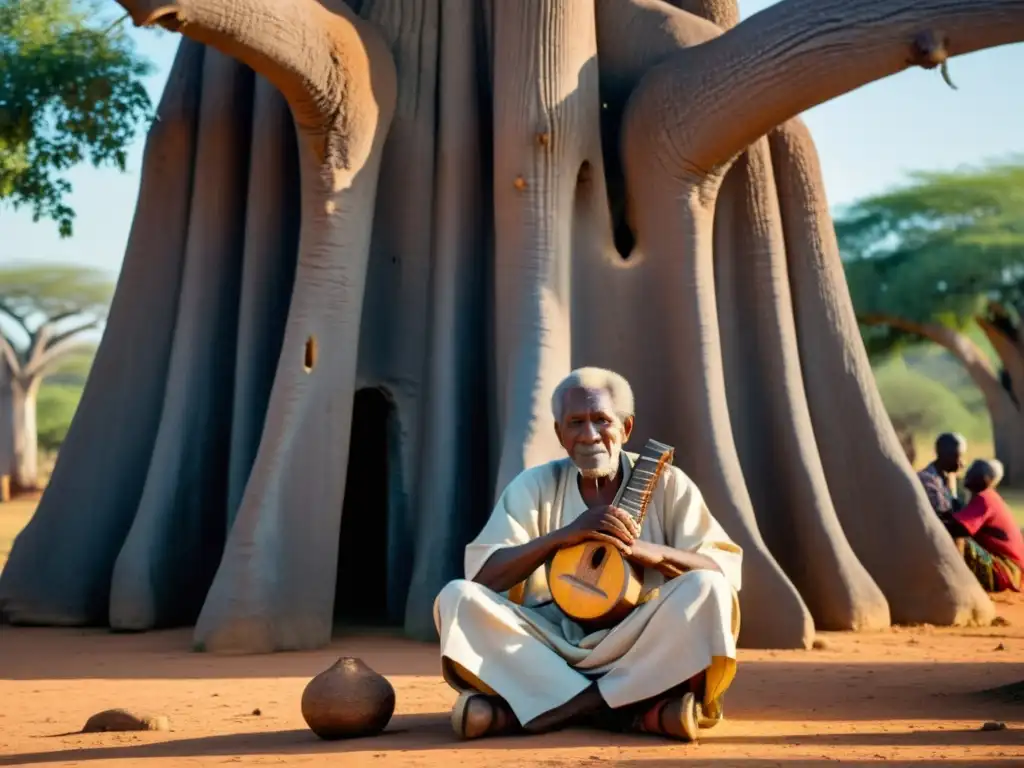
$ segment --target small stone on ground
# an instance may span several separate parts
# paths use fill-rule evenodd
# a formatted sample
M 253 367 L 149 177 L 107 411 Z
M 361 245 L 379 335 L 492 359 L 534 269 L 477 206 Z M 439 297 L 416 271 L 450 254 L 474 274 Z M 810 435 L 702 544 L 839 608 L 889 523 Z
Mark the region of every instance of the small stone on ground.
M 90 717 L 82 729 L 82 733 L 94 733 L 120 731 L 169 731 L 168 717 L 162 715 L 154 716 L 136 714 L 124 709 L 109 709 L 95 714 Z

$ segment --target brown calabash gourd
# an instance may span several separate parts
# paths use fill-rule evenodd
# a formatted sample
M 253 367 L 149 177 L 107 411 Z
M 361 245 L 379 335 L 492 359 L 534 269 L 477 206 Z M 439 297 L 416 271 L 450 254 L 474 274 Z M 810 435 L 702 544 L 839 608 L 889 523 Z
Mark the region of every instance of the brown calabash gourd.
M 339 739 L 374 735 L 382 731 L 390 721 L 395 707 L 395 691 L 387 679 L 373 670 L 359 658 L 341 657 L 332 666 L 315 676 L 304 689 L 301 702 L 302 714 L 310 729 L 322 739 Z

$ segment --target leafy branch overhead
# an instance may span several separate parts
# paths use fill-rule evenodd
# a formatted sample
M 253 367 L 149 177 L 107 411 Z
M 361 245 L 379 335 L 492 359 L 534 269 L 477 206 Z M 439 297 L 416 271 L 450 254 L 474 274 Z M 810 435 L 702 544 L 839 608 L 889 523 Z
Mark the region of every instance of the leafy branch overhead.
M 947 172 L 914 174 L 909 185 L 859 202 L 838 215 L 835 224 L 851 294 L 858 314 L 900 316 L 904 321 L 935 323 L 961 330 L 979 317 L 989 317 L 993 311 L 1016 326 L 1024 308 L 1024 159 L 1014 158 L 1005 162 Z M 891 328 L 865 329 L 865 340 L 871 353 L 884 351 L 910 338 Z
M 0 203 L 31 210 L 34 222 L 44 218 L 56 221 L 62 238 L 72 234 L 74 212 L 66 200 L 72 189 L 65 172 L 82 162 L 125 169 L 128 149 L 138 130 L 150 120 L 153 106 L 141 80 L 152 71 L 150 64 L 138 55 L 123 25 L 106 20 L 93 6 L 72 0 L 0 0 Z

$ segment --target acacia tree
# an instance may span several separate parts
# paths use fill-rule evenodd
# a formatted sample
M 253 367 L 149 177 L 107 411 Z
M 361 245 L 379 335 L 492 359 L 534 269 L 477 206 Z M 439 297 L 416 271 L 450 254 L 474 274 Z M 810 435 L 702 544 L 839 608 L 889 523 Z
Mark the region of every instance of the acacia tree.
M 984 397 L 992 421 L 996 452 L 1007 468 L 1006 483 L 1013 485 L 1024 482 L 1024 340 L 1020 320 L 1024 309 L 1024 164 L 1012 162 L 950 172 L 916 174 L 905 187 L 857 202 L 837 219 L 836 229 L 854 304 L 864 329 L 869 352 L 883 353 L 914 340 L 926 339 L 947 349 L 963 366 Z M 995 362 L 966 332 L 974 323 L 982 330 L 996 356 Z
M 461 575 L 462 545 L 480 528 L 496 492 L 521 468 L 558 455 L 547 399 L 555 382 L 576 363 L 620 369 L 637 388 L 637 442 L 654 435 L 677 446 L 677 463 L 698 482 L 712 510 L 746 552 L 741 643 L 761 647 L 809 647 L 815 628 L 866 629 L 895 621 L 947 624 L 990 620 L 994 607 L 965 567 L 918 485 L 880 401 L 849 299 L 814 146 L 797 113 L 887 74 L 1024 37 L 1024 0 L 786 0 L 737 24 L 736 3 L 644 0 L 485 1 L 121 0 L 138 25 L 158 24 L 185 35 L 149 137 L 138 206 L 110 322 L 50 486 L 0 578 L 4 614 L 10 622 L 98 623 L 132 630 L 195 621 L 195 644 L 208 650 L 257 651 L 318 646 L 330 639 L 336 567 L 358 556 L 366 541 L 339 539 L 345 490 L 363 478 L 345 474 L 356 388 L 383 387 L 394 405 L 386 501 L 348 515 L 388 515 L 388 605 L 414 637 L 436 638 L 430 606 L 444 581 Z M 118 373 L 130 357 L 134 373 L 130 388 Z M 90 485 L 86 478 L 112 474 L 121 482 Z M 341 600 L 362 586 L 342 583 Z
M 86 332 L 97 329 L 105 316 L 112 289 L 110 278 L 101 271 L 72 266 L 38 267 L 37 266 L 0 268 L 0 466 L 3 474 L 10 474 L 14 488 L 24 490 L 35 489 L 38 484 L 38 445 L 36 425 L 36 402 L 41 382 L 87 340 Z

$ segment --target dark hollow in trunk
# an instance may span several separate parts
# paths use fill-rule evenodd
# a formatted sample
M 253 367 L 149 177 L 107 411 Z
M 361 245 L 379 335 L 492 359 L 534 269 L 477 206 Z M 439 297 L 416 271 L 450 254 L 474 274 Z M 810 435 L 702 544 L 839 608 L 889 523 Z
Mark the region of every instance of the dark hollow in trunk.
M 355 393 L 345 496 L 341 521 L 334 611 L 335 629 L 342 632 L 351 627 L 392 625 L 399 617 L 388 599 L 395 586 L 389 578 L 391 556 L 391 458 L 395 412 L 394 405 L 382 388 L 362 388 Z

